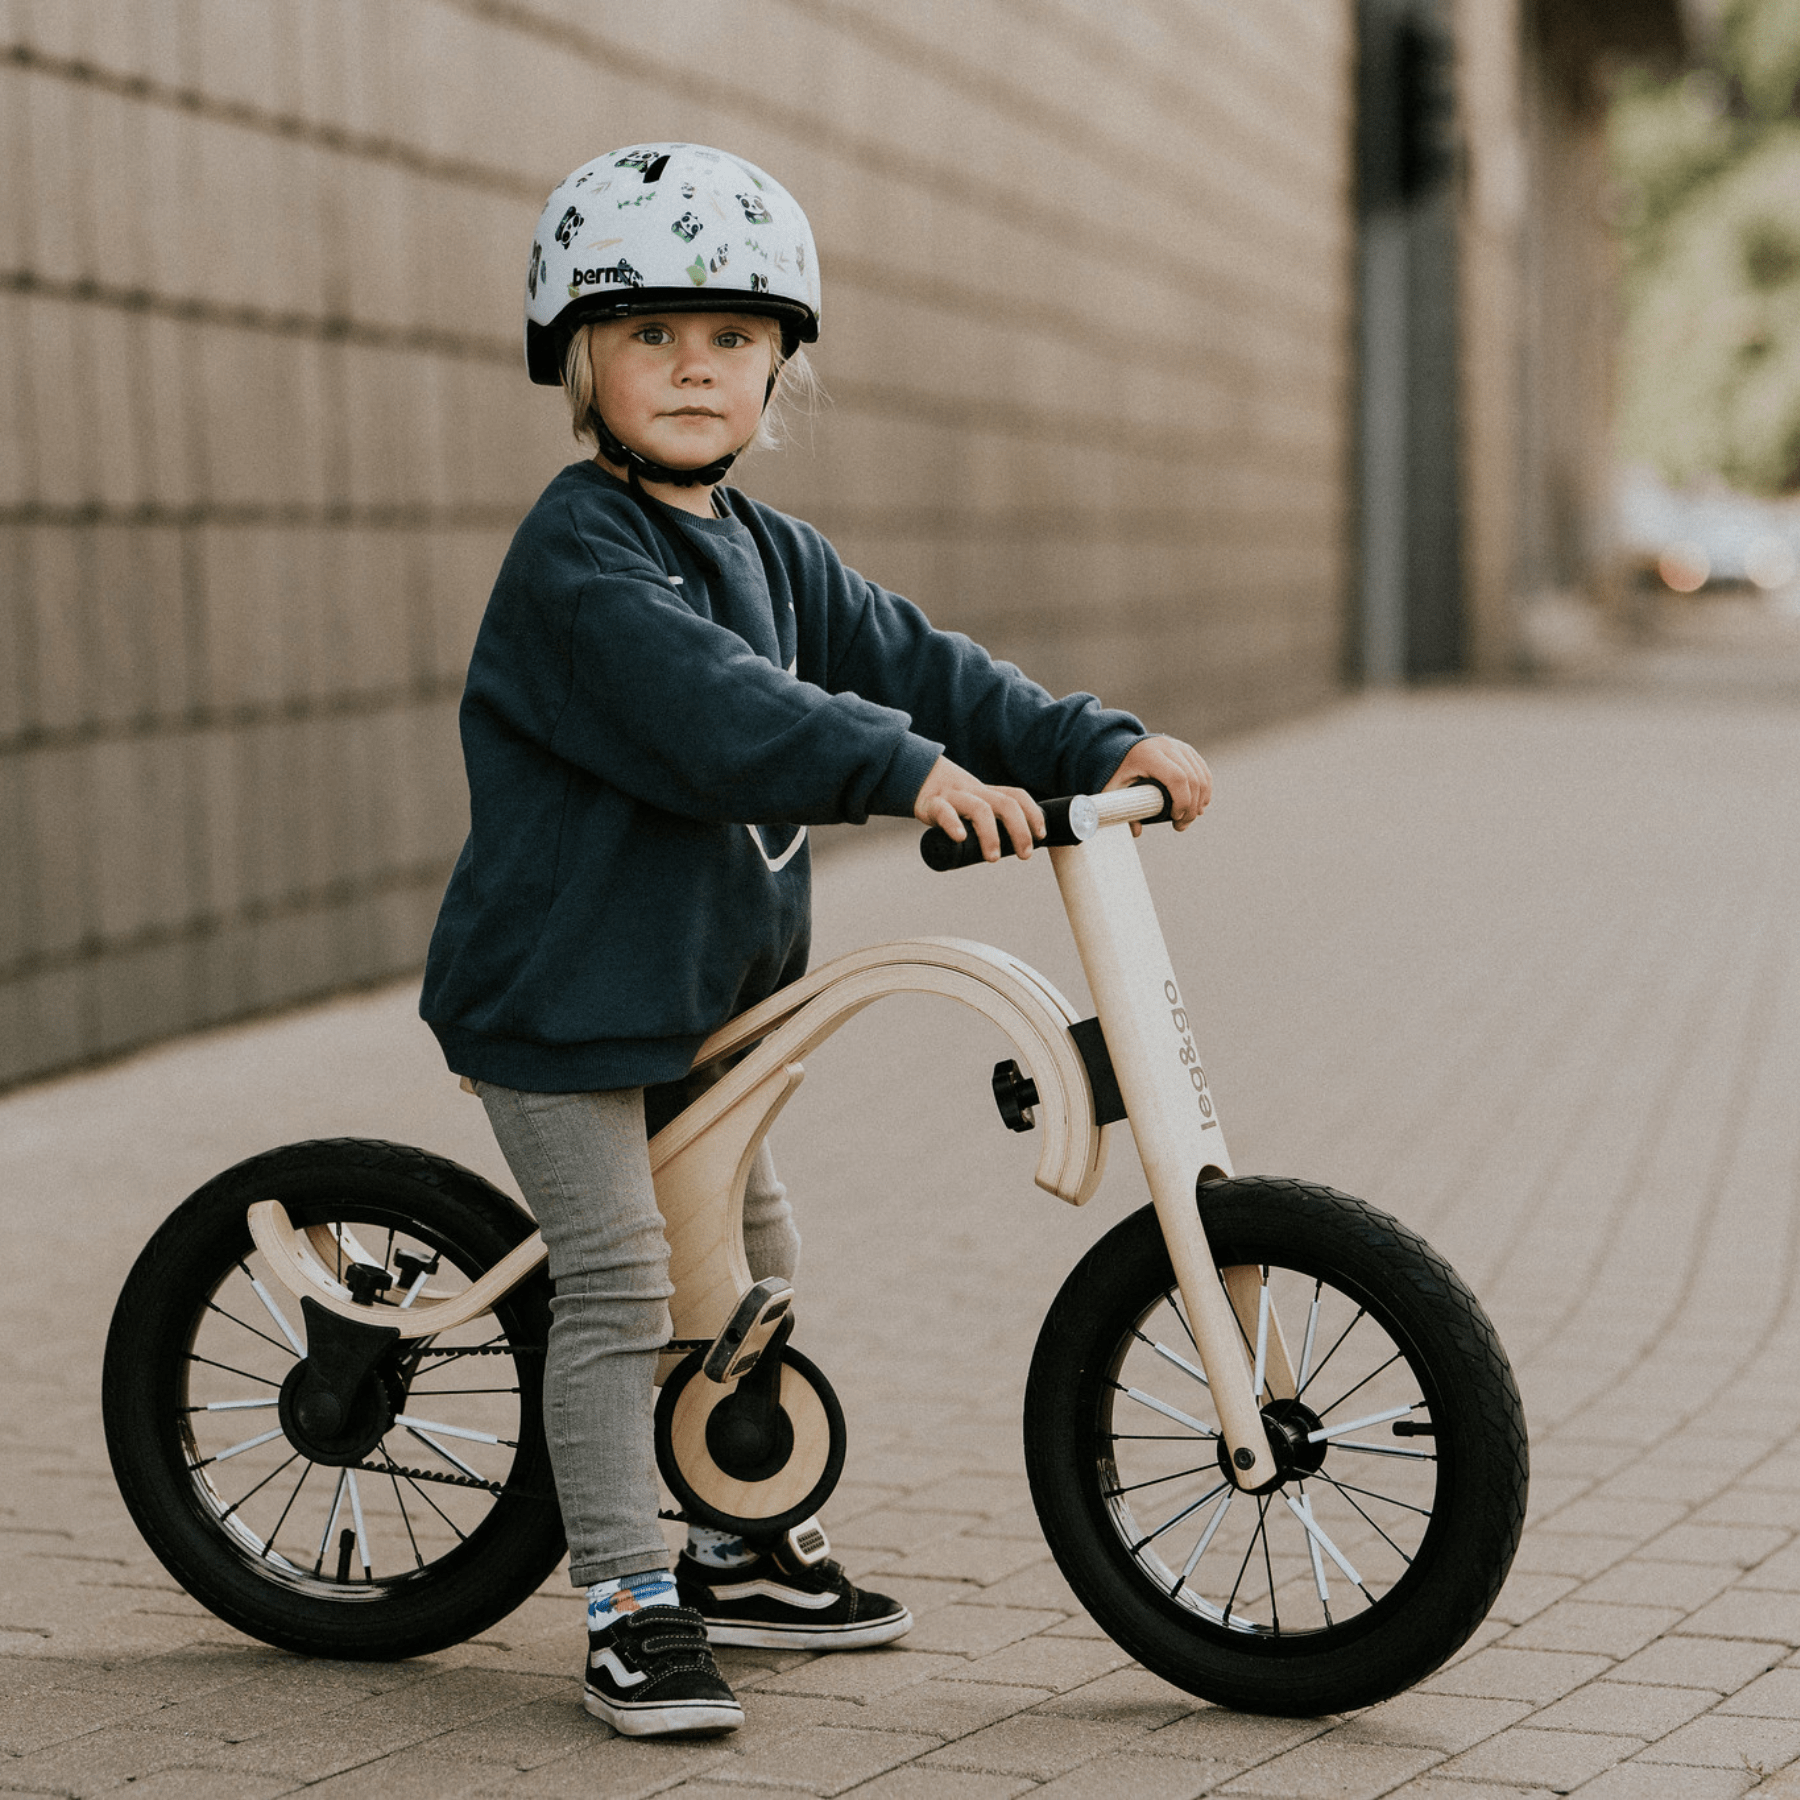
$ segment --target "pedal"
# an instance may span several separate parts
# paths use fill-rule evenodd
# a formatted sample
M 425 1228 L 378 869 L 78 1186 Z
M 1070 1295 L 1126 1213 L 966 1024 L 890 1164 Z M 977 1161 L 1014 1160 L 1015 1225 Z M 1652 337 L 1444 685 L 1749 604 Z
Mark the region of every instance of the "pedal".
M 785 1534 L 785 1544 L 788 1560 L 801 1566 L 812 1566 L 823 1560 L 829 1554 L 830 1546 L 825 1531 L 814 1515 L 793 1527 Z
M 755 1366 L 772 1336 L 789 1312 L 793 1298 L 793 1286 L 782 1277 L 767 1277 L 753 1285 L 742 1297 L 730 1319 L 706 1351 L 701 1371 L 715 1383 L 728 1384 L 748 1374 Z

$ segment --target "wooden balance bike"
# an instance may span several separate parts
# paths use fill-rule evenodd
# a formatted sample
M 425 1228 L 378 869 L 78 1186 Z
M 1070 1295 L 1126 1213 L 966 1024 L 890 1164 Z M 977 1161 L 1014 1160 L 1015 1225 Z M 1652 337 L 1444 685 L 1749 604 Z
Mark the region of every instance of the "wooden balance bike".
M 1045 978 L 1001 950 L 944 937 L 882 944 L 837 959 L 726 1024 L 696 1060 L 730 1067 L 649 1145 L 677 1288 L 656 1416 L 659 1466 L 685 1517 L 825 1553 L 816 1519 L 844 1464 L 844 1418 L 825 1376 L 787 1341 L 795 1315 L 786 1283 L 751 1281 L 739 1229 L 747 1171 L 772 1121 L 802 1079 L 801 1059 L 858 1010 L 897 991 L 937 993 L 983 1012 L 1017 1048 L 993 1079 L 1005 1122 L 1040 1134 L 1037 1184 L 1077 1206 L 1099 1186 L 1109 1137 L 1127 1120 L 1153 1198 L 1081 1259 L 1049 1309 L 1025 1384 L 1024 1436 L 1031 1491 L 1049 1546 L 1083 1606 L 1130 1655 L 1183 1690 L 1244 1710 L 1308 1716 L 1372 1703 L 1424 1677 L 1465 1642 L 1494 1602 L 1525 1517 L 1528 1443 L 1512 1371 L 1484 1311 L 1446 1262 L 1393 1217 L 1323 1186 L 1235 1175 L 1128 823 L 1165 813 L 1167 796 L 1147 786 L 1048 804 L 1050 856 L 1098 1016 L 1084 1020 Z M 104 1412 L 110 1455 L 126 1503 L 152 1549 L 189 1592 L 243 1632 L 305 1654 L 384 1659 L 427 1653 L 488 1629 L 547 1578 L 564 1548 L 540 1410 L 550 1293 L 542 1241 L 525 1211 L 480 1176 L 414 1148 L 349 1139 L 276 1148 L 221 1173 L 175 1210 L 140 1255 L 116 1307 L 104 1365 Z M 934 868 L 965 866 L 979 852 L 929 831 L 922 847 Z

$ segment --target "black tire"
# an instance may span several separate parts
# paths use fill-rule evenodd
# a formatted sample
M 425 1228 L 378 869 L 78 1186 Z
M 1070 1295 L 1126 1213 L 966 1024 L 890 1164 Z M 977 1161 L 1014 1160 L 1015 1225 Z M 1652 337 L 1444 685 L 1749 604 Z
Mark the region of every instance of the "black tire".
M 1329 1189 L 1288 1181 L 1239 1178 L 1202 1189 L 1201 1213 L 1220 1268 L 1243 1265 L 1284 1328 L 1306 1418 L 1285 1402 L 1294 1449 L 1280 1487 L 1256 1496 L 1225 1484 L 1215 1424 L 1154 1211 L 1142 1209 L 1102 1238 L 1069 1276 L 1047 1316 L 1033 1358 L 1025 1401 L 1025 1450 L 1034 1503 L 1060 1569 L 1099 1625 L 1148 1668 L 1186 1691 L 1237 1710 L 1305 1717 L 1372 1704 L 1420 1681 L 1460 1647 L 1486 1615 L 1509 1569 L 1523 1525 L 1529 1469 L 1525 1422 L 1512 1372 L 1492 1326 L 1455 1271 L 1418 1236 L 1381 1211 Z M 1330 1553 L 1334 1548 L 1360 1579 L 1354 1587 Z M 1327 1550 L 1292 1510 L 1305 1507 Z
M 550 1285 L 541 1271 L 470 1326 L 402 1343 L 377 1368 L 387 1412 L 374 1415 L 381 1438 L 345 1469 L 312 1460 L 288 1442 L 275 1396 L 299 1358 L 287 1337 L 300 1335 L 301 1310 L 264 1270 L 245 1221 L 250 1203 L 273 1198 L 335 1253 L 388 1268 L 396 1283 L 370 1311 L 373 1323 L 392 1313 L 417 1273 L 399 1258 L 441 1259 L 425 1280 L 432 1295 L 462 1289 L 535 1229 L 529 1216 L 475 1173 L 413 1148 L 359 1139 L 287 1145 L 247 1160 L 209 1181 L 166 1219 L 137 1260 L 114 1311 L 103 1368 L 103 1412 L 110 1459 L 126 1506 L 152 1550 L 187 1591 L 231 1625 L 274 1646 L 306 1654 L 378 1661 L 426 1654 L 478 1634 L 512 1611 L 553 1569 L 565 1547 L 544 1438 L 541 1397 Z M 391 1422 L 395 1411 L 434 1431 Z

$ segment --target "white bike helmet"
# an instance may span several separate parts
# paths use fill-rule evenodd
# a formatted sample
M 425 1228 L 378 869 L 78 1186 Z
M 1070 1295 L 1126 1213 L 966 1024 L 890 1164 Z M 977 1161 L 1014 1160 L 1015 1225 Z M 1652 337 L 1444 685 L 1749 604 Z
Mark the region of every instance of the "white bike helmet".
M 818 337 L 819 287 L 814 243 L 805 215 L 786 190 L 752 163 L 701 145 L 664 142 L 630 146 L 587 163 L 564 180 L 549 196 L 534 238 L 526 283 L 525 350 L 528 373 L 535 384 L 559 385 L 567 343 L 577 326 L 593 321 L 675 310 L 749 312 L 779 319 L 787 352 Z

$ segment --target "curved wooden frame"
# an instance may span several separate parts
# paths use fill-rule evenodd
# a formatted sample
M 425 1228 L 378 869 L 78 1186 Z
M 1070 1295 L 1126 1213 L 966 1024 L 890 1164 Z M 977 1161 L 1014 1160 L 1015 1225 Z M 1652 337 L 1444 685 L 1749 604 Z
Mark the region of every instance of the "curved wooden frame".
M 1037 1118 L 1041 1149 L 1034 1180 L 1047 1191 L 1077 1206 L 1092 1196 L 1103 1175 L 1109 1129 L 1096 1126 L 1088 1074 L 1067 1028 L 1079 1017 L 1064 996 L 1037 971 L 1001 950 L 957 938 L 918 938 L 872 946 L 837 958 L 732 1020 L 701 1046 L 696 1066 L 755 1046 L 649 1143 L 652 1172 L 670 1246 L 674 1337 L 712 1338 L 752 1283 L 742 1246 L 742 1204 L 750 1165 L 771 1124 L 804 1077 L 800 1060 L 865 1007 L 892 994 L 931 992 L 982 1012 L 1007 1036 L 1038 1089 Z M 368 1324 L 372 1310 L 356 1304 L 332 1274 L 312 1233 L 296 1230 L 281 1203 L 265 1199 L 247 1209 L 252 1238 L 281 1285 L 343 1317 Z M 546 1259 L 542 1236 L 535 1232 L 457 1297 L 432 1299 L 429 1288 L 407 1310 L 383 1308 L 376 1316 L 408 1340 L 447 1331 L 482 1315 Z M 659 1380 L 677 1360 L 664 1357 Z
M 1091 1197 L 1102 1175 L 1107 1134 L 1095 1124 L 1091 1087 L 1069 1031 L 1077 1015 L 1051 983 L 1005 951 L 955 938 L 919 938 L 872 947 L 841 957 L 731 1021 L 701 1046 L 696 1066 L 747 1049 L 736 1066 L 650 1142 L 650 1159 L 671 1252 L 674 1336 L 681 1341 L 714 1338 L 752 1283 L 741 1244 L 742 1201 L 751 1160 L 773 1120 L 804 1076 L 798 1059 L 875 999 L 901 992 L 934 992 L 976 1008 L 1002 1028 L 1037 1083 L 1043 1135 L 1037 1184 L 1077 1205 Z M 1197 1183 L 1234 1174 L 1180 991 L 1131 836 L 1117 827 L 1161 811 L 1162 790 L 1139 786 L 1071 801 L 1069 817 L 1078 841 L 1049 850 L 1166 1244 L 1239 1487 L 1256 1490 L 1278 1467 L 1263 1425 L 1245 1340 L 1243 1283 L 1220 1282 L 1196 1202 Z M 249 1208 L 251 1234 L 282 1284 L 345 1317 L 367 1322 L 371 1312 L 353 1303 L 278 1203 L 266 1200 Z M 545 1248 L 535 1233 L 459 1296 L 381 1313 L 406 1339 L 432 1335 L 478 1317 L 544 1260 Z M 1278 1329 L 1263 1380 L 1274 1395 L 1292 1391 L 1292 1371 Z M 679 1358 L 673 1351 L 660 1358 L 659 1381 Z

